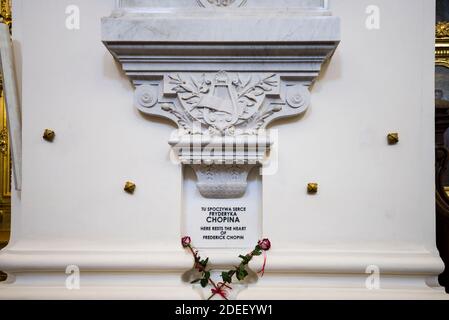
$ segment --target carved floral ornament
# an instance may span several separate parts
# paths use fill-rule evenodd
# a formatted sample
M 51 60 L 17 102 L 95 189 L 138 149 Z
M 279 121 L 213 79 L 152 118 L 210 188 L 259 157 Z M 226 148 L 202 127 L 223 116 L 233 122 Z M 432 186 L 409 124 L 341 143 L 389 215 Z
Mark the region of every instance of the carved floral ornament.
M 172 120 L 188 134 L 204 134 L 228 136 L 235 136 L 239 134 L 255 134 L 257 130 L 263 129 L 272 121 L 278 118 L 300 114 L 306 110 L 310 102 L 310 93 L 307 87 L 301 84 L 282 82 L 278 74 L 243 74 L 221 71 L 217 73 L 199 74 L 188 74 L 178 73 L 165 75 L 163 80 L 159 83 L 148 83 L 138 86 L 135 92 L 135 103 L 138 109 L 144 113 L 166 117 Z
M 306 110 L 310 102 L 310 93 L 308 87 L 295 81 L 284 81 L 280 75 L 272 73 L 231 73 L 221 71 L 214 73 L 167 73 L 159 80 L 146 82 L 137 87 L 135 93 L 135 105 L 143 113 L 168 118 L 177 124 L 179 130 L 168 140 L 181 164 L 191 165 L 198 178 L 197 186 L 201 194 L 207 198 L 238 198 L 244 195 L 247 185 L 247 177 L 253 167 L 264 164 L 273 142 L 269 132 L 264 130 L 269 123 L 277 119 L 300 114 Z

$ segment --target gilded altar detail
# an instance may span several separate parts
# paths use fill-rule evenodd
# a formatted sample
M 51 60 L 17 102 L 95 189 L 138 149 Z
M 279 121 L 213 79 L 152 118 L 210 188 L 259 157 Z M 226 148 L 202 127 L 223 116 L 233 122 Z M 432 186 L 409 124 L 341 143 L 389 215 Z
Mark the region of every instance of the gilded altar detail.
M 436 61 L 436 65 L 447 67 L 449 68 L 449 22 L 438 22 L 435 29 L 436 44 L 435 51 Z
M 1 174 L 0 181 L 0 248 L 6 245 L 9 240 L 10 233 L 11 211 L 11 161 L 7 120 L 5 101 L 3 93 L 3 82 L 0 73 L 0 114 L 2 118 L 0 126 L 0 170 Z M 12 23 L 12 15 L 11 10 L 12 4 L 12 0 L 0 0 L 0 22 L 4 23 L 11 27 Z

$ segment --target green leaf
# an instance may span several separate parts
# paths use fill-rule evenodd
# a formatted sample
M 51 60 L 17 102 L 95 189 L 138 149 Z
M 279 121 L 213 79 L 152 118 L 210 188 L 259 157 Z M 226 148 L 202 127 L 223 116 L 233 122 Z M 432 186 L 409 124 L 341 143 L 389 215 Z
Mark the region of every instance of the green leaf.
M 232 283 L 232 274 L 231 276 L 230 272 L 222 272 L 222 278 L 224 282 L 228 283 Z
M 192 284 L 199 283 L 197 282 L 201 281 L 201 279 L 198 279 L 194 280 L 190 283 Z
M 254 257 L 255 256 L 259 256 L 262 255 L 262 250 L 256 248 L 253 252 Z
M 211 273 L 209 271 L 205 271 L 207 272 L 204 272 L 204 278 L 208 280 L 210 279 Z
M 201 280 L 201 285 L 204 289 L 208 284 L 208 279 L 204 278 L 202 279 Z
M 241 255 L 239 256 L 243 261 L 241 262 L 245 265 L 247 265 L 251 260 L 251 256 L 247 256 L 249 255 L 245 256 Z
M 238 280 L 241 281 L 245 279 L 248 275 L 248 273 L 244 267 L 239 267 L 237 271 L 237 275 L 236 275 Z
M 244 279 L 244 277 L 242 272 L 238 272 L 236 276 L 239 281 L 245 280 Z
M 206 267 L 209 261 L 209 258 L 206 259 L 201 261 L 200 260 L 200 265 L 203 265 L 201 266 Z

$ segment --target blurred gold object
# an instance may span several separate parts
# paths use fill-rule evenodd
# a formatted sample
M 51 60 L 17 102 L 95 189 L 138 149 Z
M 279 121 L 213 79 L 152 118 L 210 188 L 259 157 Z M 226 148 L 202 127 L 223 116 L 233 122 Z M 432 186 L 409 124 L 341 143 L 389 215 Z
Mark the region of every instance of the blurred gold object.
M 11 11 L 12 5 L 12 0 L 0 0 L 0 23 L 3 23 L 7 25 L 11 28 L 12 24 L 12 9 Z M 0 75 L 0 91 L 3 91 L 3 78 L 1 74 Z
M 316 194 L 318 191 L 318 184 L 316 183 L 309 183 L 307 187 L 307 190 L 309 194 Z
M 52 130 L 48 129 L 47 128 L 44 132 L 43 136 L 44 140 L 51 142 L 54 140 L 55 136 L 55 132 Z
M 440 22 L 436 25 L 435 30 L 435 59 L 436 66 L 441 66 L 449 68 L 449 22 Z
M 436 25 L 435 30 L 435 34 L 436 38 L 448 38 L 449 36 L 449 23 L 447 22 L 438 22 Z
M 388 141 L 389 144 L 392 145 L 397 144 L 399 141 L 399 134 L 397 133 L 389 133 L 387 137 Z
M 1 175 L 0 180 L 0 210 L 1 214 L 0 225 L 0 249 L 8 244 L 10 236 L 11 206 L 11 162 L 9 136 L 7 122 L 6 107 L 3 92 L 3 85 L 2 76 L 0 73 L 0 116 L 3 120 L 0 120 L 0 171 Z M 12 0 L 0 0 L 0 22 L 7 24 L 11 29 L 12 21 L 12 15 L 11 10 L 12 4 Z M 4 274 L 0 273 L 0 281 L 4 280 Z
M 124 190 L 129 193 L 132 194 L 133 194 L 136 188 L 136 185 L 132 182 L 127 181 Z
M 11 11 L 12 5 L 12 0 L 1 0 L 0 3 L 0 23 L 4 23 L 11 27 L 12 23 L 12 9 Z

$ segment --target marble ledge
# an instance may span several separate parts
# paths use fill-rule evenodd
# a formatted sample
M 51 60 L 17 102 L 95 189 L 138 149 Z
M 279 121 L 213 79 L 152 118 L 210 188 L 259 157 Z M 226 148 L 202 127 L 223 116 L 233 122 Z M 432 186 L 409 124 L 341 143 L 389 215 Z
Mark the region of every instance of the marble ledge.
M 152 17 L 156 15 L 165 15 L 192 16 L 200 17 L 205 15 L 209 16 L 212 15 L 216 16 L 220 15 L 230 18 L 237 15 L 266 16 L 280 15 L 299 16 L 330 16 L 333 14 L 329 10 L 321 8 L 289 8 L 283 7 L 265 8 L 261 7 L 247 8 L 198 8 L 162 7 L 125 7 L 116 9 L 112 12 L 111 17 L 117 18 L 122 17 L 126 17 L 130 18 L 139 16 Z
M 132 251 L 126 252 L 102 251 L 26 251 L 9 249 L 4 251 L 0 255 L 0 269 L 10 273 L 21 272 L 51 271 L 58 272 L 63 271 L 69 265 L 78 265 L 81 270 L 103 272 L 129 271 L 134 272 L 183 272 L 189 270 L 192 265 L 192 258 L 183 249 L 163 252 L 159 251 Z M 351 252 L 342 252 L 318 251 L 312 252 L 290 251 L 271 251 L 269 255 L 270 262 L 267 268 L 267 273 L 310 274 L 365 274 L 366 267 L 372 265 L 378 266 L 383 274 L 408 275 L 415 275 L 430 277 L 438 275 L 444 270 L 444 266 L 437 254 L 429 252 Z M 227 268 L 240 260 L 236 257 L 243 251 L 238 249 L 221 251 L 209 249 L 204 251 L 202 255 L 210 257 L 211 265 L 214 269 Z M 256 261 L 252 267 L 256 269 L 260 267 Z
M 236 7 L 240 9 L 249 8 L 253 9 L 258 7 L 271 8 L 281 7 L 296 8 L 301 8 L 313 10 L 322 10 L 328 8 L 328 0 L 275 0 L 277 1 L 269 0 L 234 0 L 228 1 L 228 6 L 218 6 L 211 3 L 212 2 L 217 2 L 217 0 L 211 1 L 213 0 L 118 0 L 118 7 L 123 8 L 180 8 L 184 9 L 196 7 L 196 8 L 215 7 L 224 10 L 228 10 L 233 7 Z
M 0 300 L 24 300 L 28 299 L 41 300 L 143 300 L 202 300 L 201 296 L 189 286 L 153 286 L 143 285 L 130 287 L 126 286 L 88 286 L 84 286 L 79 290 L 69 290 L 59 287 L 48 287 L 30 286 L 9 288 L 0 286 Z M 238 299 L 245 301 L 272 300 L 448 300 L 449 296 L 442 291 L 433 289 L 408 289 L 394 290 L 390 289 L 370 290 L 363 288 L 330 288 L 324 287 L 314 288 L 302 286 L 288 288 L 284 287 L 265 287 L 259 286 L 249 288 L 239 294 Z M 140 282 L 146 281 L 142 278 Z
M 158 14 L 149 18 L 144 15 L 116 17 L 107 17 L 102 19 L 102 41 L 107 42 L 150 42 L 154 43 L 161 42 L 194 42 L 198 43 L 205 42 L 215 42 L 229 43 L 233 42 L 260 43 L 270 42 L 275 43 L 320 42 L 338 43 L 340 39 L 340 18 L 331 16 L 321 17 L 314 16 L 284 15 L 267 14 L 262 16 L 237 14 L 230 16 L 207 14 L 207 12 L 199 16 Z
M 0 268 L 8 272 L 8 280 L 0 285 L 0 299 L 176 299 L 202 299 L 201 293 L 182 279 L 192 266 L 192 257 L 181 249 L 173 251 L 144 252 L 42 251 L 25 251 L 10 249 L 0 254 Z M 437 254 L 425 251 L 407 252 L 338 252 L 318 251 L 310 252 L 288 251 L 270 251 L 268 264 L 265 276 L 256 283 L 252 283 L 238 295 L 238 299 L 249 300 L 274 299 L 449 299 L 449 297 L 437 283 L 437 276 L 443 271 L 443 265 Z M 237 262 L 235 256 L 239 250 L 214 251 L 203 251 L 216 265 L 211 265 L 215 270 L 226 269 Z M 79 290 L 68 290 L 65 286 L 67 278 L 66 269 L 67 265 L 76 265 L 80 268 L 82 285 Z M 381 289 L 367 290 L 366 281 L 368 276 L 366 267 L 370 265 L 378 266 L 381 273 Z M 259 259 L 250 265 L 253 270 L 259 270 L 263 259 Z

